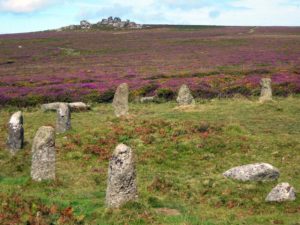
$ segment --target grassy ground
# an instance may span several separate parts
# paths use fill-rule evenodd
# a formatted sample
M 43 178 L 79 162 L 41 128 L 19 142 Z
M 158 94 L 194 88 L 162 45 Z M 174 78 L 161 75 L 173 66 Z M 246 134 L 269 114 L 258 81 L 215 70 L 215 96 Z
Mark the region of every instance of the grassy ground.
M 278 98 L 275 102 L 262 105 L 255 100 L 239 99 L 203 101 L 198 103 L 195 109 L 178 110 L 175 103 L 141 105 L 136 103 L 130 106 L 131 117 L 127 119 L 115 119 L 110 105 L 95 105 L 92 111 L 72 114 L 72 130 L 64 135 L 58 135 L 56 140 L 57 150 L 57 181 L 37 183 L 30 181 L 30 151 L 33 137 L 38 128 L 43 125 L 55 125 L 55 113 L 43 113 L 37 108 L 24 110 L 26 147 L 16 156 L 11 158 L 5 149 L 6 125 L 13 108 L 0 110 L 0 198 L 0 216 L 1 224 L 38 224 L 98 224 L 279 224 L 300 224 L 300 198 L 293 202 L 278 204 L 265 203 L 264 199 L 270 190 L 279 182 L 288 182 L 300 191 L 300 112 L 300 97 Z M 113 150 L 120 141 L 134 148 L 136 156 L 139 196 L 138 203 L 130 203 L 118 210 L 107 210 L 104 205 L 106 185 L 108 161 Z M 281 175 L 278 182 L 264 183 L 241 183 L 225 179 L 221 173 L 232 167 L 253 162 L 267 162 L 279 168 Z

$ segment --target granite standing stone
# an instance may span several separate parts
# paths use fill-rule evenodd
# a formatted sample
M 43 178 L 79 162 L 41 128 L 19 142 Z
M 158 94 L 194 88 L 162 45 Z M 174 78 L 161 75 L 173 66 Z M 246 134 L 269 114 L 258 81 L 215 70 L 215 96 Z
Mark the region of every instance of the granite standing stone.
M 195 101 L 190 91 L 190 90 L 187 85 L 183 84 L 179 90 L 178 94 L 177 101 L 180 106 L 195 105 Z
M 55 132 L 54 128 L 46 126 L 42 126 L 44 127 L 39 128 L 33 141 L 32 150 L 32 156 L 31 175 L 32 179 L 36 181 L 48 180 L 55 179 L 55 154 L 56 156 L 55 149 Z
M 57 110 L 57 115 L 56 132 L 59 133 L 63 133 L 71 129 L 71 114 L 69 106 L 66 104 L 60 104 L 58 109 Z
M 262 103 L 269 101 L 272 101 L 272 96 L 271 79 L 269 78 L 263 78 L 260 83 L 261 87 L 261 94 L 259 100 Z
M 292 201 L 296 200 L 296 194 L 294 188 L 288 183 L 283 183 L 279 184 L 274 188 L 272 190 L 268 195 L 266 198 L 266 201 L 269 202 L 277 202 Z
M 278 169 L 269 164 L 265 163 L 258 163 L 254 164 L 251 164 L 235 167 L 229 170 L 222 174 L 226 177 L 229 178 L 236 180 L 245 181 L 270 181 L 277 180 L 280 174 Z
M 129 89 L 127 84 L 125 83 L 124 83 L 120 85 L 119 86 L 116 91 L 114 96 L 113 103 L 114 110 L 117 117 L 125 116 L 127 115 L 129 110 L 128 103 Z
M 11 116 L 11 117 L 8 124 L 8 132 L 7 147 L 9 151 L 13 154 L 17 153 L 19 150 L 23 148 L 24 142 L 24 137 L 23 118 L 22 113 L 23 112 L 19 111 L 15 113 Z
M 133 152 L 131 148 L 123 144 L 119 144 L 116 148 L 111 159 L 109 164 L 108 177 L 108 184 L 106 194 L 106 204 L 108 208 L 117 208 L 129 201 L 136 200 L 138 196 L 137 194 L 136 175 Z

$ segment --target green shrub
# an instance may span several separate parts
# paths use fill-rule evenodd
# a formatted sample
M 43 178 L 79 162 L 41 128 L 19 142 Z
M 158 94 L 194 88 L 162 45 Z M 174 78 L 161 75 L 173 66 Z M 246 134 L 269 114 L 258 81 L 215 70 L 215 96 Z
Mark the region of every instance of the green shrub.
M 158 89 L 157 92 L 157 96 L 160 98 L 167 100 L 173 100 L 175 98 L 176 94 L 174 91 L 168 88 L 160 88 L 162 89 Z

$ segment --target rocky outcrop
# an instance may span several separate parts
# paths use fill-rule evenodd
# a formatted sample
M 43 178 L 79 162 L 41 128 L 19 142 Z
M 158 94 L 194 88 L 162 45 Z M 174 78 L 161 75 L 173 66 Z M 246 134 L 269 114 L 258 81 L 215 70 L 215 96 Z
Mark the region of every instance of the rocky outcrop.
M 100 21 L 94 24 L 91 23 L 86 20 L 82 20 L 79 25 L 72 25 L 60 28 L 55 31 L 80 30 L 98 29 L 105 28 L 124 29 L 142 29 L 144 25 L 138 24 L 129 20 L 123 21 L 118 17 L 114 17 L 114 19 L 111 15 L 110 17 L 103 19 Z

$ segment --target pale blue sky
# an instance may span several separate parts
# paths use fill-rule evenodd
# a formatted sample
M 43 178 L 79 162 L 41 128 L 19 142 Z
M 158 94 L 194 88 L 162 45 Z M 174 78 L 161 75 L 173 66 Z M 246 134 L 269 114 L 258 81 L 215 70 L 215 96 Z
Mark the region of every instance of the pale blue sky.
M 0 34 L 7 33 L 27 32 L 57 28 L 73 24 L 78 24 L 81 19 L 86 19 L 92 22 L 100 21 L 102 18 L 110 16 L 118 16 L 124 19 L 128 19 L 141 23 L 174 24 L 224 25 L 244 25 L 255 26 L 259 25 L 264 26 L 300 26 L 300 0 L 130 0 L 126 1 L 122 0 L 0 0 Z

